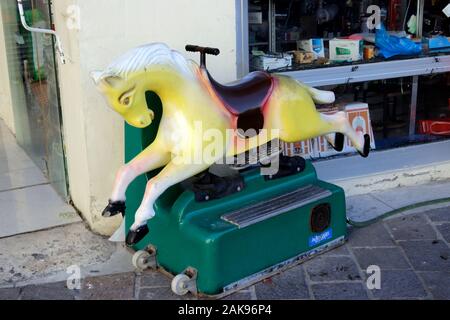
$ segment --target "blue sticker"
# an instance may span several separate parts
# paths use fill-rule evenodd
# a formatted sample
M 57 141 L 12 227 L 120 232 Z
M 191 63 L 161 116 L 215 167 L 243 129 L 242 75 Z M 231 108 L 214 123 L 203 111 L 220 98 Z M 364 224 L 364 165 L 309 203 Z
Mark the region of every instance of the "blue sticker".
M 309 246 L 312 247 L 313 247 L 332 238 L 332 229 L 330 228 L 325 231 L 319 234 L 315 234 L 309 237 Z

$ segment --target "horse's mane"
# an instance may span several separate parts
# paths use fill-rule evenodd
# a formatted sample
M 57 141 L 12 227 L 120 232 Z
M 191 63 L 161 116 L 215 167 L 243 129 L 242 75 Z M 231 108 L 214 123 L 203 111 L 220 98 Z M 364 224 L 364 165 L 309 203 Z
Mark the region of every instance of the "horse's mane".
M 169 48 L 166 44 L 160 43 L 153 43 L 145 45 L 130 50 L 121 56 L 107 67 L 102 73 L 101 78 L 117 76 L 126 79 L 130 74 L 144 70 L 152 65 L 169 65 L 187 77 L 193 78 L 194 74 L 189 60 L 186 59 L 178 52 Z

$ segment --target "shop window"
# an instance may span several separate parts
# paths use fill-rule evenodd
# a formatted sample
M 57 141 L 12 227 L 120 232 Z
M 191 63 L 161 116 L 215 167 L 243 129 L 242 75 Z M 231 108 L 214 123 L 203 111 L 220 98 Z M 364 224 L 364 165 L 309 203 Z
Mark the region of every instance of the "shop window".
M 332 114 L 339 111 L 344 111 L 354 129 L 370 135 L 372 142 L 371 149 L 384 150 L 414 144 L 419 144 L 447 140 L 450 136 L 450 97 L 449 92 L 450 74 L 443 74 L 419 77 L 418 81 L 419 93 L 412 113 L 411 100 L 414 83 L 413 77 L 370 81 L 369 82 L 321 87 L 320 89 L 334 91 L 336 96 L 336 102 L 328 105 L 317 105 L 318 112 Z M 343 152 L 336 152 L 322 136 L 308 141 L 283 144 L 284 151 L 289 155 L 299 155 L 307 158 L 316 159 L 330 158 L 352 154 L 356 152 L 349 141 L 345 140 Z
M 377 54 L 378 50 L 375 44 L 375 32 L 374 23 L 381 22 L 390 34 L 409 37 L 424 49 L 423 53 L 390 57 L 389 60 L 411 58 L 448 50 L 445 44 L 428 41 L 438 35 L 450 36 L 450 20 L 442 11 L 449 1 L 424 1 L 424 6 L 417 6 L 418 1 L 408 0 L 249 0 L 249 34 L 250 70 L 262 70 L 278 72 L 301 70 L 307 68 L 342 65 L 356 63 L 365 63 L 385 61 L 387 59 Z M 376 6 L 376 11 L 367 10 L 372 6 Z M 375 20 L 375 15 L 380 18 Z
M 450 77 L 447 71 L 450 54 L 450 20 L 443 11 L 449 1 L 380 0 L 249 0 L 249 71 L 264 70 L 273 73 L 283 73 L 317 87 L 334 91 L 337 99 L 335 104 L 317 107 L 322 113 L 355 108 L 352 103 L 357 102 L 362 110 L 353 124 L 360 130 L 372 131 L 376 149 L 387 149 L 411 144 L 437 141 L 450 137 Z M 370 26 L 372 12 L 367 8 L 374 5 L 378 10 L 380 21 L 389 34 L 407 38 L 414 42 L 420 50 L 414 54 L 394 55 L 388 58 L 382 56 L 375 42 L 375 29 Z M 314 141 L 290 144 L 286 146 L 288 153 L 299 152 L 315 157 L 336 156 L 324 140 L 320 138 Z M 354 78 L 353 71 L 361 72 L 357 76 L 365 79 L 361 82 Z M 423 64 L 420 71 L 409 73 L 418 66 L 419 61 Z M 435 67 L 434 63 L 444 61 L 442 65 Z M 341 66 L 347 66 L 343 72 Z M 315 78 L 311 82 L 310 75 Z

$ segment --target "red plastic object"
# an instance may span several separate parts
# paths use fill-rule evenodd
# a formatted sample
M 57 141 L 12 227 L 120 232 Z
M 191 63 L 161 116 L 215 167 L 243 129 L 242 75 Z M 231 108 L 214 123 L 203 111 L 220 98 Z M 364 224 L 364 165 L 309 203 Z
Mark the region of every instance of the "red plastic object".
M 442 118 L 444 119 L 428 120 L 419 120 L 418 123 L 419 129 L 419 133 L 423 134 L 440 135 L 450 136 L 450 118 Z
M 388 30 L 394 31 L 399 29 L 399 21 L 401 21 L 401 0 L 390 0 L 389 2 L 388 21 L 388 25 L 387 23 Z

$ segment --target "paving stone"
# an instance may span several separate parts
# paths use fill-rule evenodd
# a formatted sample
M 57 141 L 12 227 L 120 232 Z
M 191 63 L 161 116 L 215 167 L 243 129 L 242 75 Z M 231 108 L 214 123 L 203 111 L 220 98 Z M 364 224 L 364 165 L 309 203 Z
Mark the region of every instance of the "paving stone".
M 84 300 L 130 300 L 134 298 L 134 293 L 135 273 L 126 273 L 124 274 L 113 275 L 84 279 L 82 282 L 82 288 L 80 298 Z
M 154 288 L 144 288 L 140 290 L 139 295 L 139 300 L 196 300 L 196 299 L 193 295 L 189 294 L 182 296 L 175 295 L 172 291 L 170 287 L 156 287 Z
M 352 281 L 361 280 L 361 277 L 359 273 L 358 268 L 354 261 L 348 257 L 335 257 L 319 256 L 305 263 L 304 267 L 312 281 L 322 282 L 340 280 Z
M 322 256 L 350 256 L 350 253 L 347 247 L 347 244 L 345 244 L 331 250 L 322 254 Z
M 381 270 L 381 289 L 377 290 L 378 289 L 370 290 L 375 298 L 384 299 L 407 298 L 426 298 L 427 294 L 420 280 L 414 272 L 410 270 Z
M 450 243 L 450 223 L 443 223 L 445 224 L 437 225 L 436 228 L 437 228 L 439 232 L 445 240 L 446 241 L 449 243 Z
M 168 277 L 159 272 L 153 271 L 146 271 L 141 274 L 140 280 L 140 284 L 141 288 L 144 287 L 170 287 L 171 283 L 171 279 Z
M 16 288 L 6 288 L 4 289 L 0 289 L 0 301 L 5 300 L 18 300 L 20 295 L 20 289 Z
M 431 221 L 436 222 L 450 222 L 450 207 L 442 207 L 444 208 L 435 209 L 425 212 L 425 214 L 429 217 Z
M 373 265 L 377 265 L 382 269 L 411 269 L 400 248 L 393 247 L 395 248 L 354 248 L 353 251 L 359 264 L 362 270 L 366 270 L 369 266 Z
M 450 300 L 450 271 L 448 272 L 420 272 L 419 275 L 424 281 L 428 289 L 432 294 L 434 299 L 446 300 Z
M 302 266 L 297 266 L 256 285 L 255 288 L 257 299 L 262 300 L 292 299 L 309 299 L 309 294 L 305 279 L 305 275 Z
M 352 228 L 349 235 L 349 240 L 348 245 L 351 247 L 363 247 L 386 246 L 394 246 L 396 245 L 394 241 L 386 228 L 382 222 L 378 222 L 369 226 L 365 228 Z
M 315 299 L 320 300 L 368 300 L 368 296 L 366 291 L 361 283 L 324 283 L 322 284 L 314 284 L 311 288 Z
M 428 240 L 426 241 L 403 241 L 399 243 L 403 248 L 414 269 L 418 271 L 446 271 L 450 270 L 450 249 L 443 241 L 437 240 L 432 241 Z
M 40 285 L 31 285 L 22 288 L 21 300 L 75 300 L 75 297 L 79 295 L 79 290 L 72 290 L 68 289 L 65 282 L 59 282 L 57 283 L 46 284 Z
M 395 240 L 422 240 L 429 239 L 433 240 L 437 238 L 436 232 L 434 230 L 431 225 L 429 225 L 425 218 L 422 214 L 416 215 L 404 216 L 390 220 L 385 221 L 388 227 L 389 227 L 393 235 Z
M 252 300 L 252 296 L 250 291 L 246 290 L 248 291 L 240 291 L 226 297 L 222 300 Z

